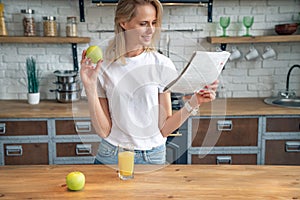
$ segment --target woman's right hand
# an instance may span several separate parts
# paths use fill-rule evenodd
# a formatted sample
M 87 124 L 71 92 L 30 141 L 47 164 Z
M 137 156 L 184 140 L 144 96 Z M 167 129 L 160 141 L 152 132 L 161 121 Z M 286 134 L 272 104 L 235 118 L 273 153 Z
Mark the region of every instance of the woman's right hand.
M 97 64 L 96 63 L 96 67 L 92 65 L 91 59 L 87 58 L 86 55 L 86 51 L 85 49 L 82 53 L 82 57 L 81 62 L 80 61 L 81 67 L 80 72 L 81 80 L 86 90 L 92 90 L 96 89 L 97 85 L 97 79 L 101 68 L 101 64 L 103 60 L 99 60 Z

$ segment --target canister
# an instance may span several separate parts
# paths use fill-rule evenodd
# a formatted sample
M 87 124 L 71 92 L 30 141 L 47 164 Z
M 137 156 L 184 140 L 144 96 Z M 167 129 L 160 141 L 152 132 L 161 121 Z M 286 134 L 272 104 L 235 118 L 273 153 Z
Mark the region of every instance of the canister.
M 0 3 L 0 36 L 5 36 L 7 35 L 6 24 L 5 26 L 4 11 L 4 4 L 2 3 Z
M 34 16 L 34 10 L 30 9 L 23 9 L 22 8 L 21 13 L 24 15 L 23 20 L 24 36 L 35 36 L 36 34 L 36 28 Z
M 43 28 L 44 36 L 57 36 L 57 26 L 56 17 L 52 16 L 44 16 L 43 19 Z
M 78 36 L 77 31 L 77 20 L 75 16 L 71 16 L 67 17 L 66 33 L 66 36 L 69 37 L 76 37 Z

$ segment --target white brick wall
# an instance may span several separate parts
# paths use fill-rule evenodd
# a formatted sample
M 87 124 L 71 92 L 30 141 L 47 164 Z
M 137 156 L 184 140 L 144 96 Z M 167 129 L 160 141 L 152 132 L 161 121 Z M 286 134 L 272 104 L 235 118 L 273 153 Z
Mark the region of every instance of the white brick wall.
M 166 51 L 166 35 L 170 35 L 170 56 L 178 69 L 182 68 L 193 50 L 208 50 L 215 51 L 219 45 L 212 45 L 206 42 L 206 37 L 220 35 L 221 30 L 218 24 L 219 16 L 226 15 L 231 16 L 231 24 L 228 29 L 227 33 L 232 36 L 244 35 L 245 31 L 241 23 L 243 15 L 254 15 L 256 19 L 250 32 L 254 35 L 275 35 L 274 24 L 296 22 L 300 20 L 298 13 L 300 9 L 300 0 L 214 0 L 213 13 L 213 23 L 207 23 L 207 8 L 190 6 L 182 6 L 164 7 L 164 14 L 163 29 L 187 29 L 191 31 L 177 32 L 162 32 L 161 50 Z M 277 53 L 276 59 L 264 60 L 260 58 L 254 61 L 247 61 L 243 58 L 237 61 L 228 63 L 222 74 L 222 91 L 220 96 L 233 97 L 266 97 L 281 89 L 285 88 L 288 69 L 295 64 L 300 64 L 300 43 L 268 43 L 254 44 L 261 55 L 266 45 L 271 45 Z M 24 81 L 25 58 L 32 56 L 36 58 L 38 66 L 42 69 L 41 94 L 41 99 L 55 99 L 55 95 L 48 90 L 55 88 L 53 71 L 60 69 L 72 69 L 73 65 L 71 45 L 67 44 L 0 44 L 0 99 L 25 99 L 27 90 Z M 11 1 L 7 0 L 2 0 L 5 6 L 5 18 L 9 35 L 22 35 L 22 17 L 19 10 L 28 7 L 36 10 L 35 19 L 37 21 L 38 35 L 42 35 L 41 20 L 43 15 L 55 15 L 59 24 L 59 32 L 61 36 L 65 36 L 65 25 L 67 16 L 76 15 L 79 22 L 79 15 L 78 0 L 63 1 L 33 0 L 28 1 L 18 0 Z M 104 47 L 113 33 L 100 31 L 113 29 L 113 20 L 114 6 L 96 7 L 89 0 L 85 0 L 85 16 L 86 22 L 78 24 L 78 32 L 80 36 L 92 37 L 92 44 L 98 44 Z M 300 97 L 300 70 L 295 68 L 290 79 L 290 88 L 295 90 Z M 237 48 L 242 52 L 243 56 L 248 52 L 249 44 L 236 44 Z M 78 44 L 78 58 L 80 58 L 82 50 L 86 48 L 89 44 Z M 227 51 L 231 49 L 232 45 L 228 44 Z

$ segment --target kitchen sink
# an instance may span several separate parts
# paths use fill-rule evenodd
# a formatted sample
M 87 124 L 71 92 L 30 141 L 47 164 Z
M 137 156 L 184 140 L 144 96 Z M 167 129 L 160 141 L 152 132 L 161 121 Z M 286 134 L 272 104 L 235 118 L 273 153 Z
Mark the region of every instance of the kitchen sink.
M 264 102 L 270 105 L 275 105 L 284 107 L 293 108 L 299 108 L 300 110 L 300 99 L 299 97 L 293 98 L 284 98 L 278 97 L 274 97 L 272 98 L 268 98 L 264 99 Z

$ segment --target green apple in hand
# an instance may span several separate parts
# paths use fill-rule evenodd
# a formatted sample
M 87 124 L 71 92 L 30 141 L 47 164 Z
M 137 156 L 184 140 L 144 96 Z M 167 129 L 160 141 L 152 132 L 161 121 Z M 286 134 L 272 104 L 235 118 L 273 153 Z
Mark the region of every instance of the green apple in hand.
M 96 64 L 97 62 L 103 58 L 103 56 L 102 49 L 98 46 L 89 46 L 86 52 L 86 57 L 91 59 L 92 63 Z
M 69 190 L 73 190 L 75 191 L 82 190 L 85 184 L 85 177 L 83 173 L 78 171 L 73 171 L 75 172 L 70 172 L 66 177 L 66 183 Z

